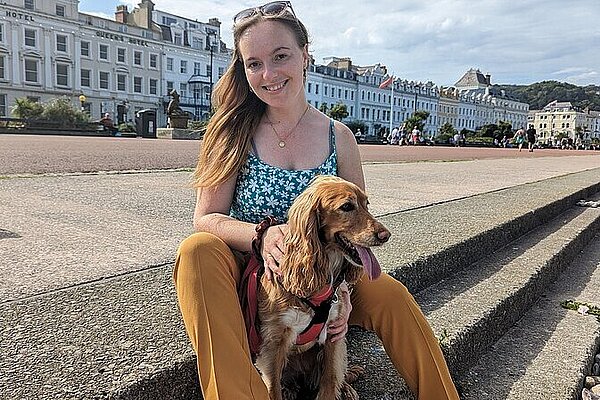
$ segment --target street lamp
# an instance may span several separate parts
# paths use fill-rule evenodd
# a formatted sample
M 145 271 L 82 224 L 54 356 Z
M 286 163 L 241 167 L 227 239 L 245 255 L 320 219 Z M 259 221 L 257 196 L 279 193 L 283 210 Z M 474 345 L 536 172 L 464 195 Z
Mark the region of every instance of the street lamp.
M 207 29 L 207 45 L 210 51 L 210 75 L 209 80 L 210 90 L 209 95 L 210 93 L 209 102 L 209 114 L 212 109 L 212 101 L 213 79 L 213 62 L 214 46 L 214 42 L 217 38 L 217 34 L 215 31 Z
M 86 97 L 83 93 L 80 96 L 79 94 L 79 98 L 81 109 L 82 113 L 83 112 L 85 111 L 85 107 Z

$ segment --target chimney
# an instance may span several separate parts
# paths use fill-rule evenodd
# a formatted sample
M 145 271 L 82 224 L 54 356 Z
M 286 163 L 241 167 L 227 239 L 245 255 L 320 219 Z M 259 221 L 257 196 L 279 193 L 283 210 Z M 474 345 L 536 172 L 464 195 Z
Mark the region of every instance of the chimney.
M 491 86 L 491 75 L 489 74 L 487 74 L 485 75 L 486 83 L 489 86 Z
M 117 8 L 115 14 L 115 21 L 120 23 L 127 24 L 128 16 L 128 6 L 126 5 L 117 5 Z
M 218 18 L 210 18 L 208 22 L 209 25 L 214 26 L 218 28 L 220 27 L 221 23 Z

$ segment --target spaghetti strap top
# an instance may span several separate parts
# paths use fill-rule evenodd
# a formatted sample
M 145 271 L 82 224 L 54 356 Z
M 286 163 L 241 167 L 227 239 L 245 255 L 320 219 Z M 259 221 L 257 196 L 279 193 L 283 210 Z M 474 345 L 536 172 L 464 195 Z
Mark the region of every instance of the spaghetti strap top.
M 337 175 L 338 171 L 335 138 L 334 122 L 331 118 L 329 128 L 329 155 L 323 163 L 315 168 L 302 170 L 289 170 L 267 164 L 260 159 L 253 140 L 252 145 L 253 151 L 248 154 L 247 160 L 238 174 L 236 185 L 229 215 L 239 220 L 252 223 L 257 223 L 268 216 L 273 216 L 279 221 L 283 222 L 287 221 L 287 213 L 293 201 L 308 185 L 312 179 L 318 175 Z

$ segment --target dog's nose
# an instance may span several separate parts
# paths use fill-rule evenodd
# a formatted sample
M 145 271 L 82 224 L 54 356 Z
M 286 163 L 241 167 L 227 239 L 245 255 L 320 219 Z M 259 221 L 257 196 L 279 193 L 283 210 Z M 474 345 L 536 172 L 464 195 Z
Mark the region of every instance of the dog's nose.
M 384 229 L 377 232 L 377 238 L 383 243 L 387 242 L 389 239 L 391 235 L 391 234 L 388 230 L 384 228 Z

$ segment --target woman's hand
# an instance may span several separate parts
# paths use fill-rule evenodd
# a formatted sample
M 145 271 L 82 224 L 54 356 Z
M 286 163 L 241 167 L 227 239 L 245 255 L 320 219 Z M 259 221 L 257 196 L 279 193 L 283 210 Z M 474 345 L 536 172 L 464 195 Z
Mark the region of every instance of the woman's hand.
M 282 224 L 269 227 L 265 232 L 262 239 L 261 252 L 264 261 L 265 273 L 268 279 L 272 280 L 274 274 L 281 275 L 281 271 L 279 267 L 279 263 L 283 255 L 284 250 L 284 238 L 289 229 L 288 224 Z
M 352 310 L 352 306 L 350 300 L 350 296 L 349 289 L 345 281 L 340 284 L 339 289 L 340 299 L 338 300 L 343 302 L 342 312 L 337 319 L 333 321 L 328 324 L 328 334 L 330 342 L 335 342 L 343 339 L 348 331 L 348 322 L 350 314 Z

